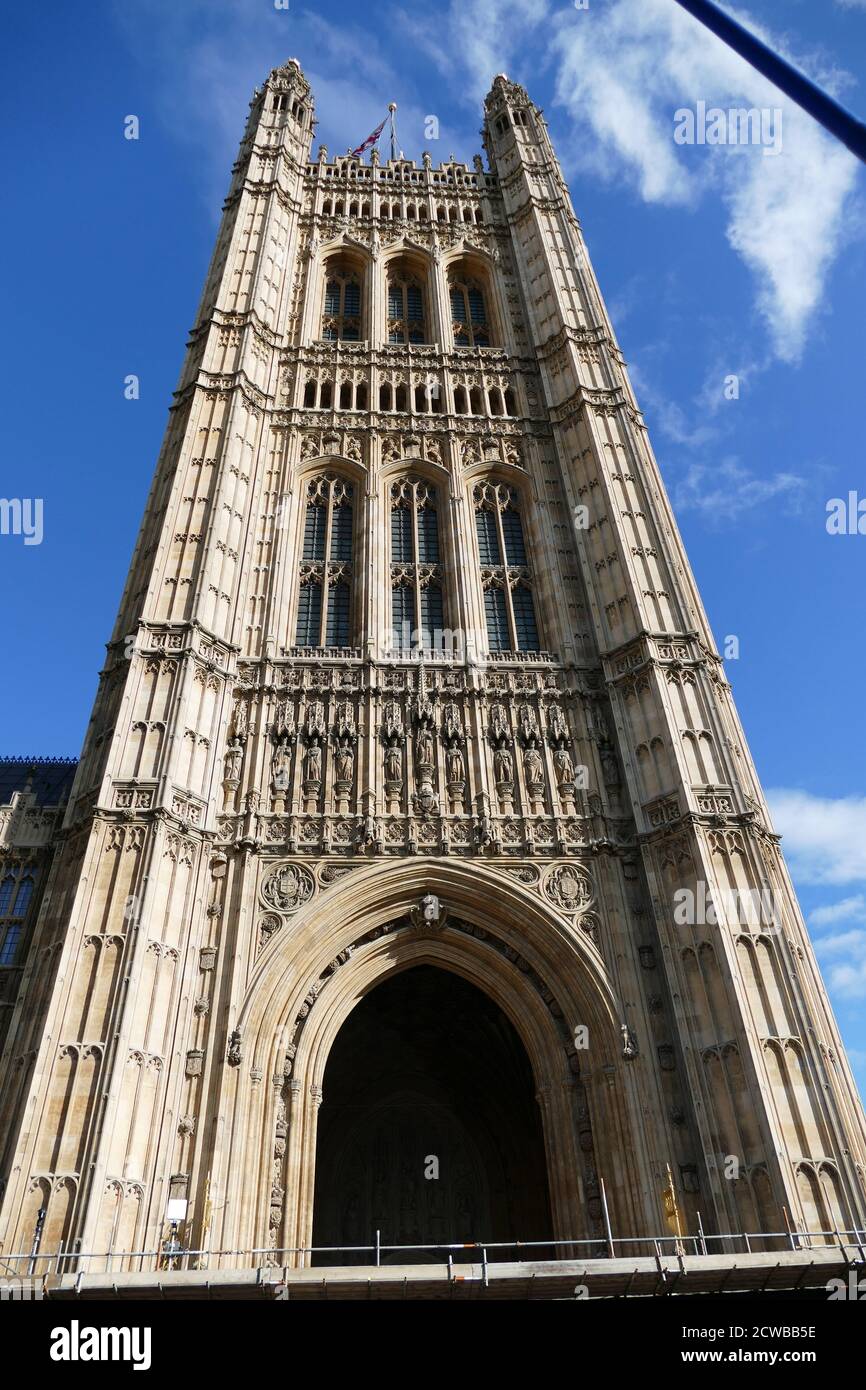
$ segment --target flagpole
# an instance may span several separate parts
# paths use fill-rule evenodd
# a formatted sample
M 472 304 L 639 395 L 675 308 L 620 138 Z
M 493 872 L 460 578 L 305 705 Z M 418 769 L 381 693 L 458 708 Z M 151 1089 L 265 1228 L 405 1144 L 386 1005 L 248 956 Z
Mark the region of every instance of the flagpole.
M 395 161 L 398 157 L 396 138 L 396 131 L 395 114 L 397 107 L 397 103 L 391 102 L 388 108 L 390 115 L 391 153 L 391 159 Z

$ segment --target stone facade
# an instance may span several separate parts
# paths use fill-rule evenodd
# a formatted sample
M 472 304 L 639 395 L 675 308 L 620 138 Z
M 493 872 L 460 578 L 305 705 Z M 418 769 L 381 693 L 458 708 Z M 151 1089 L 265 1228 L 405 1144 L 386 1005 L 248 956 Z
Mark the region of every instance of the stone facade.
M 58 843 L 65 809 L 76 768 L 75 759 L 0 758 L 0 1049 L 10 1027 L 16 1003 L 23 1005 L 32 992 L 23 985 L 25 963 L 31 972 L 39 965 L 28 949 Z
M 602 1236 L 602 1182 L 615 1232 L 644 1236 L 669 1230 L 674 1199 L 682 1229 L 726 1232 L 848 1229 L 864 1222 L 864 1116 L 724 674 L 542 115 L 522 88 L 498 76 L 485 103 L 485 165 L 311 157 L 314 102 L 294 60 L 255 94 L 158 466 L 2 1056 L 2 1251 L 28 1250 L 43 1209 L 42 1249 L 126 1252 L 159 1247 L 169 1195 L 187 1198 L 186 1244 L 216 1250 L 287 1250 L 312 1242 L 317 1119 L 329 1049 L 352 1008 L 381 981 L 415 964 L 455 972 L 489 996 L 513 1024 L 530 1061 L 543 1129 L 552 1225 L 558 1239 Z M 748 921 L 730 904 L 760 904 Z

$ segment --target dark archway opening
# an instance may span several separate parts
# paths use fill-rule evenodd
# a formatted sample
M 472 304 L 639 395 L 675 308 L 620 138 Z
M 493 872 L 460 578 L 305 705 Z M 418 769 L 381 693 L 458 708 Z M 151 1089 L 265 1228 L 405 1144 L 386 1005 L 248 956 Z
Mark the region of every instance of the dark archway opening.
M 543 1136 L 531 1067 L 521 1040 L 502 1010 L 483 993 L 453 973 L 425 965 L 405 970 L 374 988 L 353 1010 L 335 1039 L 326 1067 L 318 1126 L 313 1246 L 371 1246 L 378 1229 L 382 1245 L 420 1245 L 549 1239 L 552 1233 Z M 441 1251 L 382 1254 L 383 1264 L 443 1261 L 447 1255 Z M 313 1264 L 372 1263 L 370 1252 L 314 1255 Z M 489 1259 L 514 1259 L 516 1250 L 489 1251 Z M 454 1258 L 473 1259 L 476 1255 L 454 1251 Z

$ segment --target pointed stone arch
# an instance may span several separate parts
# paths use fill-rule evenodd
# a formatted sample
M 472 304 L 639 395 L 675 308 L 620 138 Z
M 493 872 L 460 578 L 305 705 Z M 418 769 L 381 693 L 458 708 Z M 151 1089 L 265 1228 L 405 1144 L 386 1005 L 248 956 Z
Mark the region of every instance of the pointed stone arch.
M 488 995 L 512 1023 L 529 1057 L 541 1109 L 555 1238 L 599 1239 L 602 1233 L 599 1177 L 605 1178 L 611 1211 L 621 1231 L 639 1229 L 647 1219 L 628 1173 L 640 1105 L 622 1056 L 619 1011 L 597 955 L 572 927 L 525 887 L 477 864 L 419 861 L 412 864 L 378 864 L 348 871 L 333 888 L 313 899 L 293 917 L 291 931 L 277 932 L 261 958 L 237 1022 L 245 1056 L 238 1072 L 228 1163 L 228 1195 L 235 1189 L 235 1228 L 225 1236 L 232 1243 L 290 1251 L 311 1242 L 315 1174 L 316 1118 L 328 1055 L 341 1026 L 360 999 L 388 976 L 423 963 L 456 973 Z M 427 892 L 435 894 L 448 916 L 443 927 L 413 925 L 412 911 Z M 572 1038 L 578 1023 L 589 1028 L 590 1049 L 578 1055 Z

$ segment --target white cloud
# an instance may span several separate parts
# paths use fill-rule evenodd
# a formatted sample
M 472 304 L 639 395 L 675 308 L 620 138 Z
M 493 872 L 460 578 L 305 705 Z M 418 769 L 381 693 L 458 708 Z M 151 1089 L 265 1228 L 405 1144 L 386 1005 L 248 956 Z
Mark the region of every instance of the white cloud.
M 389 97 L 398 101 L 407 150 L 422 145 L 424 111 L 400 64 L 400 39 L 414 44 L 443 78 L 441 100 L 431 100 L 441 124 L 440 149 L 471 155 L 469 123 L 497 70 L 515 71 L 537 90 L 539 71 L 553 70 L 557 105 L 573 119 L 572 139 L 557 138 L 563 162 L 613 180 L 630 179 L 645 201 L 689 209 L 710 194 L 722 200 L 729 244 L 755 277 L 757 307 L 766 322 L 776 356 L 796 361 L 823 295 L 829 269 L 849 233 L 848 210 L 858 162 L 672 0 L 608 0 L 602 16 L 545 0 L 452 0 L 448 12 L 394 11 L 388 39 L 366 24 L 331 23 L 311 8 L 277 12 L 268 5 L 250 7 L 246 0 L 185 0 L 182 6 L 166 6 L 163 0 L 137 0 L 136 5 L 115 4 L 117 19 L 149 74 L 150 87 L 168 124 L 196 149 L 197 165 L 207 165 L 208 198 L 219 205 L 249 97 L 270 68 L 296 52 L 314 89 L 322 130 L 328 130 L 335 151 L 363 138 L 377 122 Z M 783 151 L 767 158 L 760 149 L 721 146 L 684 149 L 673 142 L 674 110 L 701 101 L 720 106 L 782 107 Z M 821 78 L 838 91 L 847 75 L 821 72 Z M 766 37 L 768 32 L 745 15 L 750 27 Z M 775 46 L 786 52 L 785 43 L 770 35 Z
M 827 956 L 853 953 L 866 956 L 866 933 L 856 928 L 845 932 L 833 934 L 817 938 L 815 942 L 816 950 L 822 955 Z
M 703 385 L 696 400 L 702 417 L 716 414 L 719 410 L 730 409 L 732 401 L 746 395 L 758 376 L 769 369 L 771 362 L 768 357 L 761 361 L 741 360 L 732 349 L 723 356 L 717 353 L 715 360 L 706 372 Z M 737 394 L 733 399 L 729 393 L 730 377 L 735 377 Z
M 783 849 L 794 879 L 804 885 L 818 885 L 866 883 L 866 798 L 822 798 L 797 789 L 776 789 L 767 794 L 775 826 L 783 838 Z M 855 893 L 812 909 L 807 920 L 828 989 L 838 1000 L 858 1000 L 866 997 L 866 893 Z M 820 930 L 848 923 L 839 931 Z
M 820 927 L 851 919 L 861 919 L 866 918 L 866 898 L 861 894 L 843 899 L 836 903 L 817 908 L 809 914 L 809 926 Z
M 724 522 L 737 521 L 746 513 L 771 501 L 787 515 L 800 509 L 808 485 L 805 479 L 790 472 L 777 472 L 767 478 L 757 476 L 731 456 L 717 463 L 693 463 L 687 469 L 683 478 L 675 482 L 671 490 L 674 507 L 679 511 L 698 511 L 707 521 Z
M 866 997 L 866 931 L 850 931 L 839 935 L 820 939 L 814 943 L 828 987 L 836 995 L 842 998 L 857 999 Z
M 602 19 L 592 12 L 519 0 L 453 0 L 447 19 L 404 21 L 440 68 L 458 100 L 478 100 L 500 68 L 525 79 L 531 92 L 539 64 L 554 63 L 556 103 L 573 119 L 572 140 L 558 141 L 564 163 L 615 182 L 629 177 L 645 201 L 689 208 L 710 193 L 722 199 L 728 243 L 754 275 L 757 307 L 766 324 L 775 355 L 795 362 L 802 352 L 806 331 L 821 303 L 828 272 L 849 232 L 848 207 L 858 168 L 856 159 L 729 48 L 670 0 L 608 0 Z M 769 157 L 756 147 L 720 146 L 684 149 L 673 142 L 674 112 L 702 100 L 725 109 L 744 106 L 782 110 L 782 152 Z M 750 28 L 837 91 L 848 79 L 846 74 L 816 70 L 815 60 L 791 53 L 787 44 L 743 11 L 737 12 Z M 440 42 L 443 29 L 451 36 L 446 55 Z
M 727 210 L 727 240 L 755 275 L 758 307 L 767 324 L 776 354 L 795 361 L 801 353 L 807 326 L 820 302 L 828 270 L 844 239 L 846 203 L 856 177 L 857 161 L 740 58 L 668 0 L 621 0 L 607 10 L 603 26 L 561 21 L 555 42 L 561 56 L 557 96 L 575 119 L 590 122 L 613 178 L 627 168 L 647 201 L 686 205 L 710 189 L 719 194 Z M 782 109 L 782 152 L 768 157 L 756 147 L 726 146 L 684 150 L 672 141 L 672 112 L 683 107 L 694 108 L 698 99 L 726 109 L 734 105 Z M 741 12 L 750 27 L 784 51 L 785 45 Z
M 794 877 L 804 884 L 845 884 L 866 883 L 866 798 L 822 798 L 797 789 L 774 789 L 767 794 L 776 829 L 783 835 L 783 849 Z
M 547 0 L 452 0 L 447 17 L 433 6 L 424 6 L 419 16 L 418 10 L 395 12 L 403 28 L 450 83 L 460 88 L 461 94 L 478 107 L 490 89 L 493 77 L 500 71 L 508 69 L 525 51 L 529 37 L 549 39 L 551 10 Z M 534 56 L 533 62 L 536 72 L 539 65 Z
M 638 362 L 632 361 L 629 365 L 630 378 L 644 409 L 652 412 L 653 420 L 661 433 L 675 444 L 694 449 L 702 449 L 716 440 L 720 432 L 716 426 L 706 423 L 705 412 L 701 412 L 697 420 L 692 424 L 681 406 L 660 393 L 645 374 Z
M 425 111 L 416 101 L 413 87 L 400 70 L 400 52 L 385 49 L 378 36 L 365 24 L 331 23 L 311 8 L 277 12 L 269 3 L 251 7 L 247 0 L 185 0 L 181 6 L 166 5 L 164 0 L 138 0 L 135 5 L 117 2 L 113 13 L 137 59 L 148 69 L 148 97 L 160 119 L 179 141 L 195 148 L 195 172 L 201 179 L 203 192 L 218 218 L 252 94 L 272 69 L 296 55 L 313 90 L 319 138 L 328 142 L 331 157 L 364 139 L 386 115 L 389 99 L 399 103 L 398 132 L 408 144 L 421 146 Z M 441 126 L 442 147 L 448 149 L 452 131 L 443 115 Z

